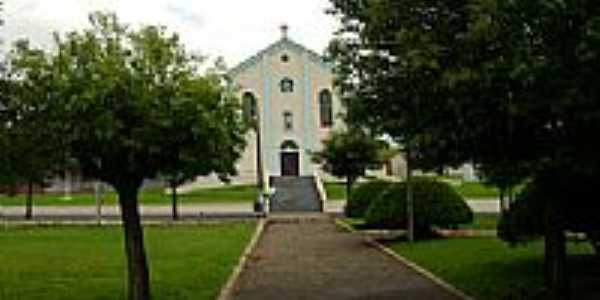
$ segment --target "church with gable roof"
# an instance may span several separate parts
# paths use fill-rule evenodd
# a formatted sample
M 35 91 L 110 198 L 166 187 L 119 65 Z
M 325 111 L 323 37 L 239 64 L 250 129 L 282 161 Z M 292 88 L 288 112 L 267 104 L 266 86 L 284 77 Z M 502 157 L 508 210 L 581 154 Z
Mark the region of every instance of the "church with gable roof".
M 339 116 L 345 110 L 334 88 L 333 66 L 324 60 L 322 56 L 289 38 L 289 28 L 284 25 L 281 29 L 281 38 L 263 50 L 243 61 L 228 72 L 228 80 L 232 90 L 240 100 L 244 115 L 255 121 L 256 127 L 247 134 L 247 146 L 237 165 L 238 176 L 231 178 L 232 184 L 254 184 L 259 183 L 264 187 L 275 187 L 278 191 L 272 200 L 271 209 L 278 210 L 274 202 L 279 203 L 279 211 L 316 211 L 322 209 L 317 202 L 321 203 L 326 196 L 323 190 L 321 179 L 329 181 L 336 179 L 322 170 L 321 166 L 313 162 L 313 153 L 322 150 L 323 143 L 333 131 L 343 129 L 345 125 Z M 381 170 L 371 171 L 372 175 L 378 177 L 395 176 L 402 173 L 405 161 L 400 157 L 385 164 Z M 221 184 L 215 176 L 198 178 L 194 183 L 182 187 L 182 192 L 200 187 Z M 316 194 L 315 201 L 306 200 L 299 201 L 311 194 Z
M 245 181 L 255 181 L 261 167 L 265 177 L 286 176 L 313 176 L 319 167 L 312 162 L 311 152 L 322 150 L 322 142 L 335 129 L 343 125 L 337 117 L 342 110 L 342 106 L 334 90 L 332 68 L 320 55 L 289 39 L 287 26 L 282 26 L 282 36 L 278 41 L 231 69 L 229 73 L 230 79 L 242 102 L 244 114 L 258 121 L 257 131 L 249 132 L 247 148 L 238 165 L 239 178 Z

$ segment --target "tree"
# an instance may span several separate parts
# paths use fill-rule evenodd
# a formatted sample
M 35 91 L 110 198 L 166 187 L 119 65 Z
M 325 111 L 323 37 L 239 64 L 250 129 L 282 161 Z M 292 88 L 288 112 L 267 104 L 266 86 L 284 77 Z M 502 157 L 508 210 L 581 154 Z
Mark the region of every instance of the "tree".
M 508 162 L 501 164 L 498 161 L 493 164 L 480 164 L 479 171 L 485 184 L 499 188 L 500 207 L 502 214 L 509 210 L 511 206 L 515 201 L 515 188 L 526 180 L 528 173 L 526 168 L 513 165 Z
M 238 134 L 223 135 L 218 139 L 208 139 L 200 143 L 189 145 L 189 140 L 195 138 L 200 133 L 193 133 L 188 129 L 193 127 L 198 121 L 198 116 L 189 112 L 197 111 L 197 99 L 205 99 L 217 102 L 221 101 L 222 96 L 231 97 L 229 93 L 221 88 L 222 74 L 212 71 L 206 78 L 195 78 L 182 85 L 173 101 L 166 103 L 165 111 L 172 122 L 163 136 L 169 152 L 167 164 L 161 173 L 169 184 L 172 200 L 172 215 L 174 220 L 179 219 L 177 205 L 177 187 L 187 181 L 193 180 L 200 175 L 204 176 L 216 172 L 221 180 L 228 181 L 228 175 L 236 173 L 234 163 L 239 157 L 241 149 L 245 142 L 239 133 L 244 131 L 244 123 L 240 123 L 237 113 L 239 109 L 233 100 L 223 105 L 212 103 L 211 117 L 221 121 L 214 125 L 220 128 L 205 127 L 202 135 L 210 136 L 211 132 L 238 133 Z M 206 119 L 202 121 L 210 124 L 212 120 Z
M 6 94 L 5 108 L 8 114 L 6 115 L 5 140 L 7 144 L 3 151 L 6 160 L 3 172 L 4 184 L 16 188 L 22 185 L 27 185 L 26 209 L 25 218 L 31 220 L 33 212 L 33 186 L 44 186 L 44 181 L 54 173 L 59 160 L 55 154 L 59 153 L 54 133 L 46 126 L 49 108 L 47 100 L 52 88 L 49 81 L 50 71 L 47 59 L 43 51 L 31 49 L 26 41 L 18 41 L 11 56 L 9 75 L 6 79 L 6 84 L 10 86 Z
M 434 135 L 435 133 L 450 132 L 455 125 L 436 123 L 437 119 L 445 113 L 446 107 L 440 105 L 440 100 L 446 96 L 432 85 L 440 75 L 440 63 L 437 59 L 438 50 L 430 41 L 429 35 L 425 32 L 429 26 L 428 22 L 438 22 L 438 20 L 428 20 L 431 12 L 426 1 L 356 1 L 332 0 L 333 7 L 331 13 L 339 17 L 342 24 L 337 36 L 330 46 L 330 53 L 334 62 L 336 77 L 336 84 L 340 90 L 348 110 L 348 123 L 369 127 L 375 133 L 385 134 L 393 138 L 396 143 L 402 146 L 407 165 L 407 206 L 409 241 L 414 237 L 414 224 L 412 190 L 412 169 L 418 165 L 417 158 L 423 158 L 426 150 L 445 155 L 448 159 L 444 164 L 453 164 L 461 161 L 461 157 L 451 156 L 460 152 L 453 150 L 452 135 Z M 440 36 L 449 36 L 462 25 L 444 20 L 440 20 L 435 29 L 444 28 L 444 32 L 439 32 Z M 464 1 L 453 1 L 437 7 L 442 15 L 460 5 Z M 445 54 L 451 60 L 453 51 Z M 445 149 L 430 147 L 432 143 Z
M 224 176 L 235 173 L 234 165 L 244 146 L 244 128 L 236 99 L 229 96 L 216 80 L 209 76 L 203 76 L 197 71 L 200 62 L 185 51 L 176 34 L 169 34 L 164 27 L 148 26 L 135 30 L 120 23 L 114 14 L 93 13 L 90 17 L 91 27 L 81 32 L 71 32 L 63 36 L 55 35 L 56 52 L 50 55 L 52 93 L 44 100 L 49 108 L 47 126 L 60 133 L 60 145 L 64 146 L 65 157 L 74 158 L 84 175 L 110 184 L 118 193 L 122 216 L 128 271 L 128 298 L 137 300 L 150 299 L 149 274 L 138 207 L 138 192 L 144 180 L 170 170 L 177 161 L 186 172 L 215 171 Z M 168 135 L 175 132 L 179 134 L 172 140 Z M 191 164 L 187 157 L 198 156 Z
M 489 0 L 467 1 L 350 1 L 333 0 L 333 13 L 341 17 L 342 29 L 332 47 L 342 90 L 351 97 L 363 101 L 347 101 L 354 122 L 367 125 L 401 140 L 415 155 L 431 164 L 452 164 L 471 161 L 493 175 L 495 183 L 508 182 L 507 178 L 531 178 L 529 185 L 552 174 L 568 180 L 567 174 L 597 175 L 600 168 L 597 146 L 589 144 L 589 139 L 600 126 L 598 95 L 598 85 L 593 83 L 598 74 L 598 40 L 600 7 L 593 1 L 501 1 Z M 565 197 L 544 202 L 547 273 L 547 283 L 554 298 L 565 298 L 566 292 L 564 225 L 560 208 L 573 200 Z M 589 200 L 580 203 L 590 209 L 598 209 Z
M 360 129 L 352 128 L 346 131 L 342 131 L 334 132 L 329 138 L 324 141 L 324 147 L 322 151 L 314 153 L 313 159 L 318 163 L 323 163 L 325 170 L 335 176 L 346 178 L 346 185 L 347 197 L 349 197 L 351 192 L 352 186 L 360 176 L 364 176 L 367 169 L 381 165 L 383 162 L 383 152 L 386 142 L 378 141 Z

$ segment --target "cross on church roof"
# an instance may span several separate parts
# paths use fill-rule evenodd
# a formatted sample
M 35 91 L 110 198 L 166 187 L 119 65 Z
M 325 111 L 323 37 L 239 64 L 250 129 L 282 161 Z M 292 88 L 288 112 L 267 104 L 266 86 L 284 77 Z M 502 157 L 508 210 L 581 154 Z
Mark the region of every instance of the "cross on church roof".
M 283 24 L 280 28 L 282 33 L 282 37 L 283 39 L 287 39 L 288 38 L 289 26 L 287 24 Z

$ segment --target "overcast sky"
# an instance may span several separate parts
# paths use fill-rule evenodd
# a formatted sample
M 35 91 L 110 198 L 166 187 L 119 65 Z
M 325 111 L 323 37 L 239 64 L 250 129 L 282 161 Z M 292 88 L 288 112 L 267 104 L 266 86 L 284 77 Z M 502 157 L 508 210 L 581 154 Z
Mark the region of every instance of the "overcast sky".
M 320 53 L 324 50 L 336 26 L 336 21 L 324 13 L 329 4 L 329 0 L 5 0 L 4 15 L 7 23 L 0 33 L 8 42 L 17 38 L 27 37 L 36 45 L 49 46 L 51 39 L 51 32 L 56 31 L 62 32 L 87 26 L 87 17 L 90 11 L 103 10 L 116 12 L 123 22 L 134 25 L 145 24 L 160 24 L 180 34 L 188 49 L 201 52 L 213 58 L 220 55 L 224 56 L 229 66 L 233 66 L 280 38 L 281 34 L 279 28 L 284 23 L 289 25 L 291 38 Z

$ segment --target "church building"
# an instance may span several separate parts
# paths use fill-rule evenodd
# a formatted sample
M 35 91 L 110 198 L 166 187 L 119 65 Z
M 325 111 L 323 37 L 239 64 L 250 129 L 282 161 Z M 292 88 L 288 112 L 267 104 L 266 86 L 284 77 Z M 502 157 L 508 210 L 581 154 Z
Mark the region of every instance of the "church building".
M 334 129 L 343 126 L 337 117 L 343 108 L 334 90 L 332 67 L 318 54 L 293 41 L 288 35 L 288 26 L 282 26 L 282 36 L 278 41 L 236 66 L 228 74 L 235 90 L 241 100 L 245 115 L 257 121 L 257 131 L 253 131 L 248 134 L 246 150 L 238 164 L 239 180 L 246 182 L 256 182 L 261 167 L 264 178 L 293 176 L 298 177 L 313 176 L 320 166 L 313 164 L 311 153 L 321 150 L 323 140 L 327 138 Z
M 247 146 L 237 165 L 238 175 L 230 179 L 233 184 L 261 184 L 273 193 L 269 199 L 268 209 L 272 211 L 322 211 L 327 196 L 323 187 L 323 181 L 340 180 L 324 172 L 322 166 L 313 162 L 313 154 L 322 150 L 324 141 L 336 130 L 343 129 L 345 125 L 339 116 L 344 109 L 334 87 L 333 66 L 324 60 L 322 56 L 289 38 L 287 26 L 281 26 L 281 38 L 263 50 L 242 62 L 228 72 L 230 88 L 240 100 L 245 117 L 255 121 L 255 128 L 247 133 Z M 404 161 L 399 157 L 388 162 L 379 170 L 371 170 L 369 175 L 376 177 L 392 177 L 402 173 Z M 182 192 L 202 187 L 221 184 L 215 176 L 197 178 L 196 182 L 180 187 Z

